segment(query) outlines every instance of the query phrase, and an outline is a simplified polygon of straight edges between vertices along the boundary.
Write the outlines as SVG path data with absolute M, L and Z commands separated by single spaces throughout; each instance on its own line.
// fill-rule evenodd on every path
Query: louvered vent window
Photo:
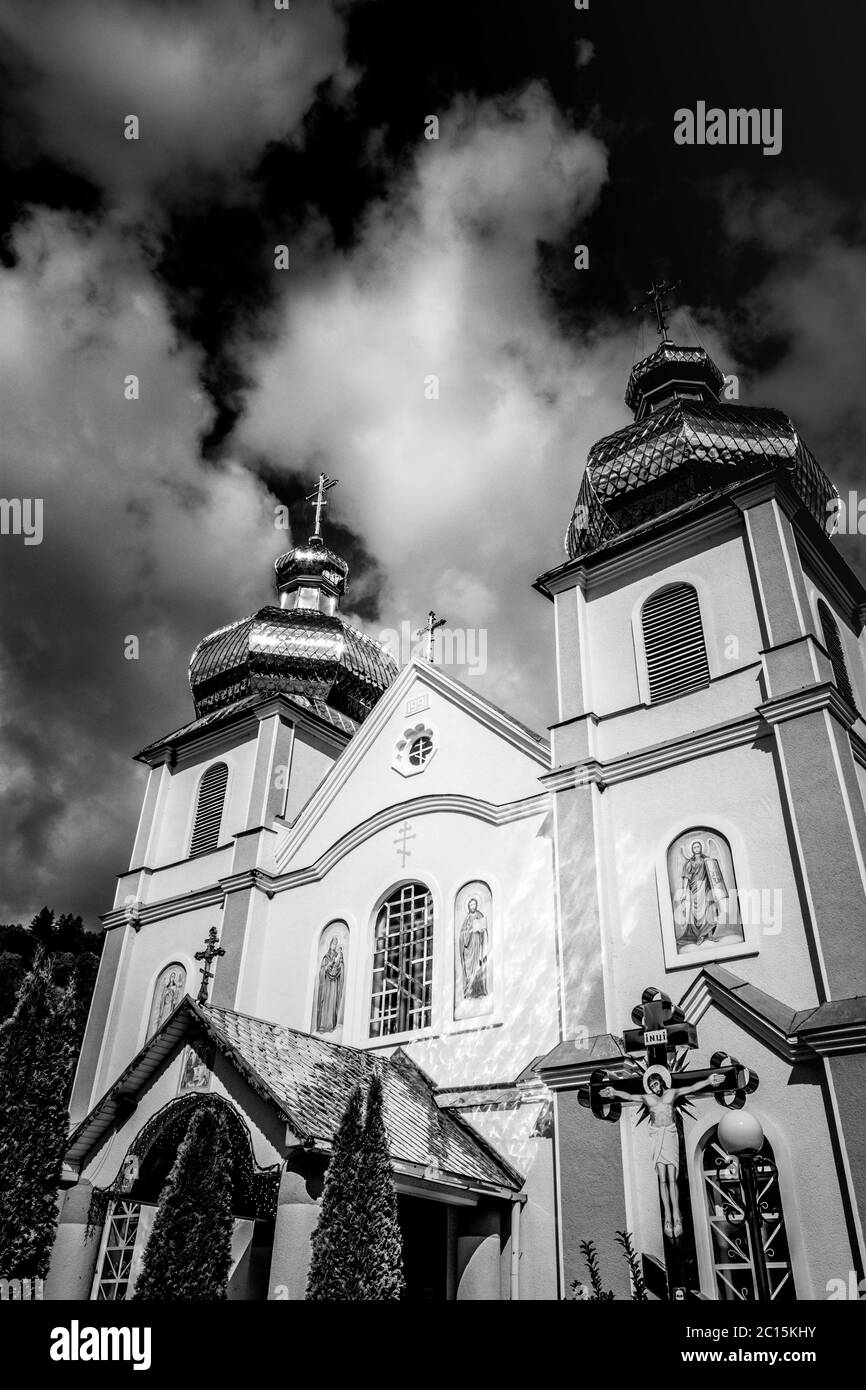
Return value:
M 819 601 L 818 608 L 824 635 L 825 644 L 831 663 L 837 689 L 852 705 L 856 703 L 847 670 L 841 636 L 837 622 L 824 601 Z
M 227 766 L 222 762 L 210 767 L 202 778 L 200 785 L 196 813 L 190 848 L 190 856 L 209 852 L 218 846 L 227 780 Z
M 642 624 L 651 702 L 655 703 L 680 696 L 707 686 L 709 682 L 709 670 L 697 593 L 691 585 L 682 583 L 669 586 L 652 595 L 643 606 Z

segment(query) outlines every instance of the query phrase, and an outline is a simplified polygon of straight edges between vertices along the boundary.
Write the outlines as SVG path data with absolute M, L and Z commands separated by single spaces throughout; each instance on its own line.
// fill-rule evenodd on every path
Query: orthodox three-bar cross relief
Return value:
M 213 973 L 211 966 L 214 959 L 226 955 L 225 949 L 219 946 L 216 928 L 212 926 L 207 936 L 204 949 L 195 953 L 195 959 L 204 962 L 200 969 L 202 978 L 197 996 L 197 1003 L 202 1004 L 208 1003 L 209 986 Z
M 427 621 L 423 627 L 418 629 L 414 635 L 416 639 L 426 638 L 426 659 L 432 663 L 434 659 L 434 646 L 435 634 L 438 629 L 446 624 L 447 618 L 437 618 L 432 608 L 428 613 Z
M 665 343 L 669 342 L 668 332 L 669 322 L 667 315 L 667 297 L 681 286 L 683 281 L 679 280 L 671 284 L 663 280 L 658 282 L 653 277 L 650 289 L 646 292 L 643 299 L 632 307 L 630 313 L 642 313 L 649 312 L 655 315 L 658 334 Z
M 624 1103 L 638 1106 L 636 1124 L 649 1120 L 650 1160 L 657 1178 L 665 1240 L 676 1268 L 682 1267 L 676 1247 L 684 1233 L 679 1184 L 680 1158 L 680 1128 L 677 1121 L 679 1113 L 690 1113 L 690 1099 L 709 1094 L 724 1108 L 740 1109 L 759 1083 L 758 1074 L 723 1052 L 713 1053 L 708 1069 L 685 1070 L 689 1050 L 698 1046 L 697 1029 L 660 989 L 647 987 L 631 1016 L 636 1028 L 624 1031 L 623 1042 L 632 1071 L 615 1077 L 600 1068 L 590 1075 L 589 1083 L 578 1090 L 578 1100 L 598 1118 L 617 1123 Z
M 338 480 L 329 478 L 325 473 L 320 473 L 316 489 L 306 497 L 306 501 L 315 506 L 315 514 L 314 537 L 321 537 L 321 528 L 322 510 L 329 504 L 324 494 L 338 484 Z

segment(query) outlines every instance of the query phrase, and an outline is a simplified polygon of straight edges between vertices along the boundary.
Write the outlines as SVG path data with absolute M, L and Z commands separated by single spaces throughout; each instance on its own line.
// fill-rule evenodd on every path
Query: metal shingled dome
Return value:
M 575 509 L 566 536 L 566 552 L 572 559 L 611 542 L 618 536 L 733 482 L 776 468 L 785 469 L 803 503 L 823 528 L 835 490 L 788 417 L 779 411 L 724 404 L 713 398 L 722 375 L 703 351 L 665 345 L 634 368 L 626 400 L 638 412 L 635 422 L 597 442 L 590 450 Z M 644 388 L 648 387 L 655 397 L 654 408 L 648 411 Z M 685 368 L 695 372 L 692 381 L 687 380 Z

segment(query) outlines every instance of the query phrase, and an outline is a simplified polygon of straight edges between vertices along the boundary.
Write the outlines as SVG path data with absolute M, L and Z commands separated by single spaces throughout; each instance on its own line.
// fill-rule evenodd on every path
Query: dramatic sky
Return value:
M 110 904 L 114 875 L 127 866 L 143 779 L 131 753 L 192 717 L 186 674 L 190 650 L 206 632 L 271 600 L 272 560 L 289 542 L 274 526 L 274 507 L 289 503 L 295 535 L 309 529 L 302 501 L 321 468 L 338 478 L 327 534 L 351 563 L 347 608 L 370 634 L 420 622 L 431 605 L 454 626 L 487 632 L 487 672 L 454 672 L 540 729 L 554 717 L 551 612 L 530 582 L 557 561 L 589 445 L 629 419 L 621 398 L 632 360 L 653 348 L 653 331 L 627 312 L 654 272 L 684 280 L 673 336 L 703 343 L 740 382 L 741 402 L 785 408 L 842 490 L 859 485 L 866 440 L 866 166 L 862 158 L 862 53 L 839 7 L 789 0 L 591 0 L 587 11 L 566 0 L 292 0 L 288 10 L 255 0 L 0 0 L 0 497 L 43 499 L 42 544 L 0 535 L 0 920 L 27 920 L 43 903 L 96 920 Z M 697 103 L 783 109 L 783 152 L 675 145 L 673 112 Z M 575 244 L 589 246 L 589 270 L 573 269 Z M 124 400 L 124 377 L 139 376 L 140 400 Z M 290 269 L 274 268 L 276 245 L 290 247 Z M 127 115 L 139 117 L 139 140 L 123 139 Z M 439 377 L 439 400 L 424 398 L 428 376 Z M 124 659 L 128 636 L 139 638 L 139 660 Z M 838 542 L 859 567 L 858 538 Z M 438 117 L 438 140 L 424 139 L 427 117 Z

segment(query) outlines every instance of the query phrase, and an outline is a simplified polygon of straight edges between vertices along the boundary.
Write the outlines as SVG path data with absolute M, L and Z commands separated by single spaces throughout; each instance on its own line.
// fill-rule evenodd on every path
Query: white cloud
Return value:
M 0 271 L 0 423 L 4 468 L 4 495 L 44 499 L 43 544 L 26 547 L 17 535 L 0 538 L 4 599 L 0 620 L 2 670 L 0 819 L 8 829 L 0 844 L 0 877 L 8 912 L 26 914 L 57 881 L 60 862 L 66 897 L 58 909 L 91 900 L 93 876 L 125 864 L 139 789 L 127 758 L 140 746 L 193 715 L 185 674 L 190 651 L 204 632 L 269 600 L 268 566 L 286 538 L 273 527 L 272 499 L 249 472 L 234 462 L 215 469 L 201 464 L 198 437 L 210 416 L 198 384 L 198 353 L 177 341 L 160 295 L 133 242 L 108 225 L 98 229 L 68 215 L 42 211 L 16 229 L 16 268 Z M 124 400 L 124 377 L 133 372 L 141 379 L 141 400 Z M 140 660 L 125 660 L 124 640 L 130 634 L 139 638 Z
M 225 194 L 238 190 L 238 177 L 271 141 L 297 139 L 302 118 L 312 104 L 317 85 L 332 76 L 343 93 L 353 83 L 343 55 L 344 27 L 332 0 L 294 0 L 288 11 L 254 0 L 174 0 L 173 4 L 141 0 L 78 0 L 72 5 L 65 0 L 6 0 L 0 11 L 0 32 L 17 46 L 25 71 L 19 114 L 29 116 L 41 147 L 82 170 L 117 199 L 131 206 L 148 199 L 165 182 L 188 189 L 199 175 L 222 177 Z M 140 119 L 140 140 L 127 142 L 123 134 L 123 119 L 131 113 Z
M 542 87 L 535 85 L 509 101 L 460 101 L 440 118 L 440 141 L 420 141 L 416 159 L 384 203 L 371 207 L 356 248 L 320 275 L 310 274 L 288 285 L 281 330 L 274 342 L 242 347 L 244 364 L 256 382 L 238 433 L 239 445 L 266 452 L 274 464 L 298 469 L 324 466 L 342 482 L 334 506 L 381 561 L 388 581 L 381 614 L 383 628 L 421 622 L 432 602 L 447 613 L 450 626 L 489 627 L 489 692 L 542 725 L 550 715 L 553 651 L 546 605 L 529 587 L 537 573 L 562 559 L 562 541 L 590 442 L 626 419 L 621 404 L 631 349 L 616 333 L 589 348 L 557 327 L 538 277 L 537 242 L 545 238 L 569 251 L 606 178 L 606 150 L 592 135 L 567 126 Z M 438 377 L 439 399 L 425 399 L 425 380 Z

